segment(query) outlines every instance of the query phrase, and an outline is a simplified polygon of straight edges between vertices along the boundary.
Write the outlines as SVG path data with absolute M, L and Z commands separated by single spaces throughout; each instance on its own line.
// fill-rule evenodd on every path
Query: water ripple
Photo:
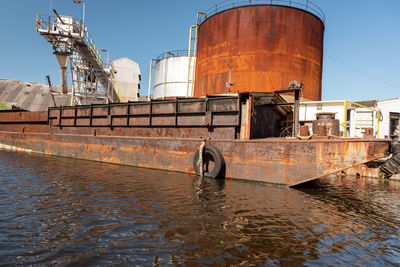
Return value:
M 310 266 L 331 265 L 400 265 L 400 183 L 386 181 L 359 179 L 352 177 L 332 177 L 298 189 L 256 183 L 203 179 L 189 175 L 143 169 L 61 158 L 32 155 L 0 151 L 0 265 L 119 265 L 123 266 L 140 265 L 217 265 L 306 265 Z

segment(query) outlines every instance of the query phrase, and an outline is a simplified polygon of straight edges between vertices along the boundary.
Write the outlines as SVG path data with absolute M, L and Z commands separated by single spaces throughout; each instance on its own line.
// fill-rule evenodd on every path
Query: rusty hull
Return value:
M 194 173 L 193 157 L 202 142 L 217 147 L 222 153 L 225 163 L 225 177 L 289 185 L 293 186 L 356 166 L 383 157 L 390 146 L 390 140 L 364 139 L 329 139 L 325 136 L 315 140 L 297 140 L 293 138 L 263 138 L 275 135 L 276 126 L 269 129 L 268 121 L 277 125 L 291 115 L 291 109 L 283 105 L 272 106 L 280 103 L 281 99 L 273 94 L 247 94 L 225 97 L 215 97 L 196 99 L 178 99 L 172 100 L 51 108 L 45 112 L 0 112 L 0 148 L 29 152 L 150 168 L 190 173 Z
M 198 30 L 198 38 L 194 97 L 200 97 L 209 94 L 229 93 L 226 84 L 229 80 L 229 64 L 232 69 L 231 82 L 235 84 L 231 88 L 231 92 L 269 92 L 286 89 L 292 80 L 302 81 L 305 85 L 302 97 L 309 100 L 317 101 L 321 100 L 321 88 L 323 57 L 324 24 L 318 17 L 306 11 L 291 7 L 268 5 L 254 5 L 229 9 L 207 18 L 200 26 Z
M 4 112 L 0 112 L 0 124 L 30 124 L 28 123 L 37 124 L 47 124 L 48 120 L 48 112 L 46 111 L 26 112 L 27 111 L 2 111 Z
M 389 145 L 386 140 L 313 140 L 309 141 L 276 139 L 252 140 L 231 140 L 205 140 L 209 144 L 215 146 L 222 152 L 226 165 L 226 177 L 271 183 L 283 184 L 293 186 L 334 173 L 353 166 L 374 160 L 383 156 Z M 190 173 L 194 173 L 193 164 L 193 157 L 200 144 L 204 139 L 176 138 L 133 137 L 63 134 L 8 132 L 0 131 L 0 137 L 1 143 L 0 147 L 8 149 L 35 152 L 51 155 L 98 161 L 142 167 Z

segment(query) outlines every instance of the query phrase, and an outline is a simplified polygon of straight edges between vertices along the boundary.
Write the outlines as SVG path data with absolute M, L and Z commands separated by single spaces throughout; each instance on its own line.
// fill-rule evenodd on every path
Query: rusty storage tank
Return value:
M 305 84 L 303 99 L 317 101 L 321 100 L 321 87 L 323 58 L 324 16 L 321 10 L 310 1 L 304 0 L 304 5 L 295 0 L 296 6 L 290 1 L 275 0 L 271 1 L 224 1 L 223 7 L 216 6 L 205 12 L 207 17 L 201 21 L 198 30 L 197 58 L 194 97 L 199 97 L 209 94 L 219 94 L 228 93 L 229 76 L 231 71 L 231 92 L 268 92 L 287 89 L 291 80 L 296 80 Z
M 325 125 L 326 129 L 326 133 L 329 135 L 338 136 L 340 135 L 340 131 L 339 126 L 340 124 L 338 119 L 335 119 L 335 113 L 332 113 L 327 112 L 323 113 L 320 113 L 316 114 L 316 120 L 313 121 L 313 134 L 317 133 L 317 129 L 318 125 Z

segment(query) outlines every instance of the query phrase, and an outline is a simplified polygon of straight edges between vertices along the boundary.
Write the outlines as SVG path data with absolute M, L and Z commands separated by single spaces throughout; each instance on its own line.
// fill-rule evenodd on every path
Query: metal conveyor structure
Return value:
M 43 15 L 37 14 L 36 21 L 36 31 L 40 33 L 52 46 L 59 63 L 61 71 L 61 94 L 71 94 L 71 105 L 78 105 L 94 103 L 101 103 L 120 102 L 119 91 L 115 82 L 115 71 L 113 67 L 112 61 L 104 57 L 101 49 L 97 48 L 90 34 L 81 19 L 77 19 L 67 16 L 60 15 L 54 10 L 55 15 Z M 72 79 L 72 89 L 69 93 L 67 86 L 67 74 L 68 60 L 70 64 Z

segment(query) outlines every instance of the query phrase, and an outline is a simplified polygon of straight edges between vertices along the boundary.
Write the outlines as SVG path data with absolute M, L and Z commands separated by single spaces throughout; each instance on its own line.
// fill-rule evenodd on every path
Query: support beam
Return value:
M 294 108 L 293 114 L 294 118 L 294 124 L 293 129 L 294 127 L 293 136 L 296 137 L 297 137 L 299 133 L 300 123 L 299 125 L 299 120 L 300 102 L 299 96 L 300 94 L 300 90 L 298 89 L 294 91 L 295 95 Z

